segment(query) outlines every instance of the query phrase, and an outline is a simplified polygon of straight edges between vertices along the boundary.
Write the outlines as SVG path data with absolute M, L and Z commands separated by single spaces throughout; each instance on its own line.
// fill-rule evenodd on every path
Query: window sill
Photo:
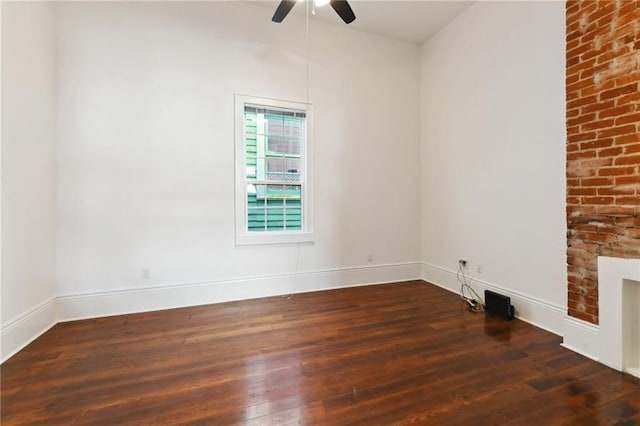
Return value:
M 236 234 L 236 246 L 257 245 L 282 244 L 311 243 L 315 241 L 315 236 L 313 232 L 263 232 L 255 233 Z

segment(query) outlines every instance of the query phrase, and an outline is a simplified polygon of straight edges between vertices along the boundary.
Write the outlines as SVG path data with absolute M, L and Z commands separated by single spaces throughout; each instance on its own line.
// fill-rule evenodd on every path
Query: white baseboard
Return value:
M 80 294 L 62 295 L 48 300 L 21 315 L 0 328 L 1 356 L 0 363 L 8 359 L 58 322 L 199 305 L 273 296 L 376 284 L 380 284 L 420 279 L 420 264 L 416 262 L 408 263 L 347 268 L 258 277 L 234 280 L 152 287 L 140 289 L 126 289 Z
M 473 284 L 474 289 L 482 296 L 485 290 L 491 290 L 510 297 L 515 309 L 515 316 L 524 321 L 557 335 L 562 335 L 563 327 L 563 322 L 566 312 L 566 307 L 556 305 L 485 281 L 474 279 Z M 426 281 L 455 293 L 459 293 L 460 289 L 460 284 L 457 280 L 456 275 L 456 271 L 449 270 L 438 266 L 422 262 L 422 278 Z
M 420 263 L 409 263 L 336 269 L 257 277 L 234 280 L 152 287 L 140 289 L 127 289 L 81 294 L 57 296 L 58 321 L 65 321 L 192 306 L 281 295 L 301 293 L 365 285 L 387 283 L 420 279 Z
M 411 262 L 398 264 L 345 268 L 249 278 L 214 282 L 192 283 L 136 289 L 124 289 L 83 294 L 60 295 L 43 303 L 1 328 L 2 344 L 2 361 L 7 359 L 57 322 L 200 305 L 341 288 L 421 279 L 456 293 L 460 290 L 455 271 L 449 270 L 425 263 Z M 556 334 L 561 334 L 565 317 L 565 308 L 476 279 L 473 284 L 479 293 L 486 289 L 496 291 L 511 297 L 517 317 Z M 581 346 L 575 345 L 579 352 Z
M 640 378 L 640 368 L 626 368 L 625 367 L 624 372 L 629 374 L 635 377 Z
M 599 356 L 600 352 L 599 343 L 600 339 L 598 326 L 566 315 L 564 319 L 563 346 L 564 347 L 594 360 L 599 361 Z
M 49 329 L 56 324 L 56 298 L 51 298 L 36 306 L 5 324 L 0 328 L 0 363 L 5 361 Z

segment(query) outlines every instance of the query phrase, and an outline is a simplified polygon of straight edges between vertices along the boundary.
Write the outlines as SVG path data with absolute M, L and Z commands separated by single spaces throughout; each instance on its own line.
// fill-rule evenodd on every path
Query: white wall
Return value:
M 511 295 L 520 316 L 560 334 L 566 305 L 565 224 L 564 30 L 564 2 L 480 2 L 473 5 L 422 46 L 421 88 L 422 228 L 422 255 L 425 278 L 453 289 L 458 288 L 455 276 L 457 260 L 464 257 L 469 261 L 469 273 L 475 276 L 477 263 L 482 265 L 479 288 L 492 288 Z
M 251 4 L 232 2 L 170 3 L 58 3 L 59 92 L 57 285 L 63 318 L 221 300 L 349 284 L 343 275 L 313 276 L 314 284 L 303 289 L 288 273 L 324 271 L 362 267 L 414 263 L 410 278 L 417 278 L 420 248 L 419 151 L 419 47 L 350 30 L 343 26 L 311 22 L 309 100 L 315 107 L 315 244 L 298 246 L 234 247 L 233 94 L 238 93 L 298 101 L 307 101 L 305 31 L 305 19 L 292 15 L 281 25 L 270 23 L 272 9 Z M 78 295 L 86 295 L 93 308 L 81 312 L 77 310 Z M 175 286 L 193 284 L 191 296 L 175 295 Z M 164 296 L 135 291 L 147 288 L 170 288 Z M 285 275 L 285 279 L 246 283 L 244 279 Z M 151 280 L 140 279 L 143 266 L 151 269 Z M 131 297 L 139 297 L 141 303 L 124 306 Z M 244 290 L 239 294 L 233 280 L 241 280 Z M 374 262 L 367 265 L 367 252 L 374 254 Z M 384 280 L 375 275 L 361 276 L 367 280 Z M 156 299 L 145 306 L 144 298 Z
M 2 2 L 2 256 L 1 315 L 2 359 L 25 343 L 24 336 L 32 338 L 53 324 L 54 316 L 52 299 L 55 293 L 55 101 L 56 84 L 55 71 L 54 10 L 50 3 L 14 3 Z
M 23 323 L 35 330 L 49 321 L 110 314 L 418 277 L 421 249 L 423 278 L 455 291 L 457 258 L 466 257 L 473 272 L 477 263 L 484 265 L 479 287 L 497 289 L 512 296 L 521 317 L 556 332 L 565 310 L 564 131 L 564 7 L 562 3 L 477 3 L 421 47 L 353 31 L 344 26 L 311 22 L 308 88 L 306 82 L 305 19 L 292 15 L 280 26 L 270 23 L 272 9 L 240 2 L 66 3 L 38 4 L 3 5 L 3 123 L 2 174 L 2 308 L 2 341 Z M 316 243 L 302 246 L 234 247 L 233 97 L 236 93 L 312 102 L 315 107 Z M 150 280 L 141 279 L 141 268 L 151 268 Z

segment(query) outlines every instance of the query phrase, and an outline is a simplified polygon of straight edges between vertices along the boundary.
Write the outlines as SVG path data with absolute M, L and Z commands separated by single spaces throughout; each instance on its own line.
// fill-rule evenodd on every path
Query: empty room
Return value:
M 0 418 L 3 425 L 131 424 L 272 425 L 508 424 L 513 425 L 640 425 L 640 2 L 628 0 L 544 1 L 255 0 L 197 1 L 1 1 L 1 161 Z

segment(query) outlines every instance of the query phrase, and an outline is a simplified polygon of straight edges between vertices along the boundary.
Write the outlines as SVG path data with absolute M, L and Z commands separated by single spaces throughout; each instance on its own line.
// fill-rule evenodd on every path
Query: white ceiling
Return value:
M 356 16 L 356 20 L 348 27 L 361 31 L 419 44 L 423 42 L 437 32 L 455 17 L 475 2 L 473 1 L 443 0 L 348 0 Z M 338 15 L 328 5 L 316 9 L 316 15 L 310 18 L 337 25 L 345 25 Z M 306 12 L 306 5 L 301 2 L 295 5 L 291 13 L 304 16 Z M 270 7 L 274 12 L 280 0 L 271 0 L 269 1 L 260 1 L 261 6 Z

